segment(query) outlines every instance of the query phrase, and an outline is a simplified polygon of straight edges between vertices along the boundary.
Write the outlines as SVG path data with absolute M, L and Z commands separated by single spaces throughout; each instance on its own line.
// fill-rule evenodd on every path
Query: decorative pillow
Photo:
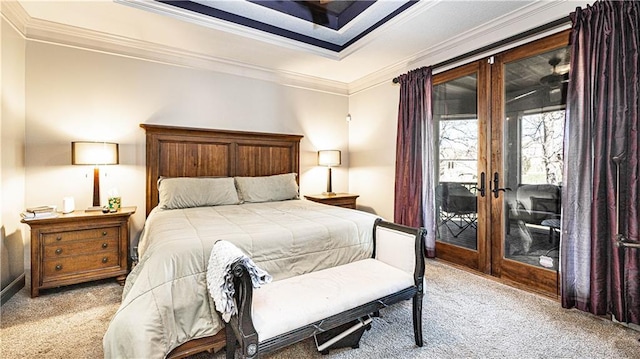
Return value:
M 195 177 L 177 177 L 175 178 L 161 178 L 158 180 L 159 202 L 158 207 L 165 209 L 173 209 L 197 207 L 209 206 L 238 204 L 240 202 L 238 196 L 234 183 L 234 179 L 231 177 L 218 178 L 206 177 L 199 178 Z
M 278 201 L 292 199 L 297 199 L 299 195 L 298 190 L 298 186 L 296 182 L 296 173 L 289 173 L 287 174 L 257 177 L 234 177 L 236 185 L 241 200 L 245 202 L 259 202 Z

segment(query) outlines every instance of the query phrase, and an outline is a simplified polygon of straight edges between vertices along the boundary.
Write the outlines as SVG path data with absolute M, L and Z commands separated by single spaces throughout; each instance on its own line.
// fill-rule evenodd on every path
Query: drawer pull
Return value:
M 108 257 L 103 257 L 102 259 L 102 263 L 107 263 L 108 261 Z
M 56 239 L 58 241 L 62 240 L 62 237 L 61 236 L 57 236 Z
M 103 243 L 102 246 L 103 249 L 106 249 L 108 247 L 108 243 Z
M 62 270 L 63 266 L 61 264 L 57 264 L 55 267 L 55 270 L 58 271 Z
M 60 248 L 59 248 L 55 250 L 55 253 L 59 255 L 60 254 L 61 254 L 63 250 Z
M 107 234 L 107 231 L 103 231 L 102 234 L 104 236 L 108 235 Z

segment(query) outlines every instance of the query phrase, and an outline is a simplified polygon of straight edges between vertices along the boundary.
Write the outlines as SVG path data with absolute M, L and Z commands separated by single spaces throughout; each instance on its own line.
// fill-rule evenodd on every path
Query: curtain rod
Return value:
M 432 65 L 432 69 L 440 68 L 476 55 L 493 50 L 507 44 L 518 41 L 542 32 L 565 24 L 569 22 L 571 17 L 567 16 L 537 27 L 515 35 L 491 44 L 472 51 L 441 62 L 434 65 Z M 399 76 L 392 79 L 394 84 L 399 82 Z

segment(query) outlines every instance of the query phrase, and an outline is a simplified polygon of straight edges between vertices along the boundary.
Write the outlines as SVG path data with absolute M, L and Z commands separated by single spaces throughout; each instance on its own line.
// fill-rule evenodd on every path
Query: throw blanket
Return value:
M 254 288 L 258 288 L 263 284 L 271 282 L 272 278 L 268 273 L 256 266 L 254 262 L 238 248 L 228 241 L 220 240 L 214 244 L 209 260 L 206 274 L 207 282 L 207 286 L 210 294 L 213 299 L 217 311 L 221 313 L 222 318 L 225 322 L 229 322 L 231 316 L 238 313 L 233 297 L 235 293 L 233 282 L 234 275 L 231 272 L 231 267 L 235 262 L 240 261 L 248 270 Z

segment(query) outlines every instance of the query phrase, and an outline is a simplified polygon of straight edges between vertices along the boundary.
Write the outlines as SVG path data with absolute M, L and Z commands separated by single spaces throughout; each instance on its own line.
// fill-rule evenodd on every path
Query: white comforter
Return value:
M 214 335 L 222 328 L 222 322 L 216 312 L 206 287 L 206 269 L 211 250 L 216 240 L 223 239 L 233 243 L 248 254 L 254 262 L 277 280 L 370 257 L 372 253 L 372 230 L 376 216 L 364 212 L 329 206 L 304 200 L 289 201 L 169 210 L 154 209 L 147 218 L 139 246 L 140 261 L 127 278 L 120 307 L 114 316 L 103 339 L 105 358 L 163 358 L 175 347 L 192 339 Z

